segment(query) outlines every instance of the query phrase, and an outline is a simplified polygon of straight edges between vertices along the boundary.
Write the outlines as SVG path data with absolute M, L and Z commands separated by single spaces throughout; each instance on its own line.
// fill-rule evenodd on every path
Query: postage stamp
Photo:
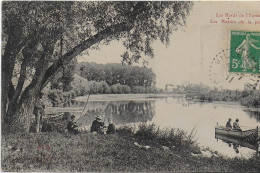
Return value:
M 255 74 L 260 73 L 260 32 L 239 31 L 231 31 L 230 34 L 230 61 L 229 70 L 230 72 L 245 73 L 251 73 Z

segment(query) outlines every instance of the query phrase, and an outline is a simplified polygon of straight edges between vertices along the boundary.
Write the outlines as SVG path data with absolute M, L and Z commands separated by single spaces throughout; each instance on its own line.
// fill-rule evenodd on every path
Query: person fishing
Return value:
M 242 131 L 240 127 L 238 121 L 239 123 L 239 119 L 235 119 L 237 120 L 233 123 L 233 129 L 237 131 Z
M 94 117 L 96 118 L 92 123 L 90 131 L 91 132 L 103 133 L 102 130 L 102 129 L 104 126 L 104 122 L 103 122 L 101 117 L 100 116 L 99 114 L 98 116 Z
M 80 129 L 79 127 L 76 123 L 75 121 L 75 117 L 73 114 L 70 118 L 70 120 L 67 125 L 66 129 L 68 129 L 68 132 L 75 133 L 73 134 L 77 134 L 81 132 L 82 132 L 82 130 L 84 131 L 82 127 Z M 80 114 L 80 118 L 82 116 L 85 109 L 88 103 L 89 98 L 90 94 L 89 92 L 88 96 L 87 101 L 83 109 Z M 64 119 L 67 119 L 68 116 L 70 116 L 70 113 L 65 113 L 64 115 Z
M 78 126 L 75 121 L 75 116 L 73 115 L 72 114 L 71 119 L 68 123 L 67 126 L 68 132 L 76 134 L 79 133 Z

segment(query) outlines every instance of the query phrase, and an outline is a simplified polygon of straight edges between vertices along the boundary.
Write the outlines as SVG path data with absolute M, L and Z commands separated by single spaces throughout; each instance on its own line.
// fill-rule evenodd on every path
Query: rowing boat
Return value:
M 223 126 L 218 126 L 218 124 L 215 128 L 215 135 L 219 135 L 226 136 L 234 138 L 243 139 L 243 140 L 252 142 L 253 141 L 257 141 L 259 138 L 259 134 L 258 127 L 255 129 L 248 130 L 244 131 L 236 131 L 231 129 L 227 129 L 227 128 Z
M 223 135 L 216 134 L 215 137 L 217 139 L 219 139 L 227 143 L 232 143 L 236 145 L 238 145 L 244 147 L 250 148 L 250 149 L 258 151 L 259 145 L 257 142 L 252 143 L 244 141 L 245 140 L 240 140 L 235 138 L 231 138 L 227 136 Z

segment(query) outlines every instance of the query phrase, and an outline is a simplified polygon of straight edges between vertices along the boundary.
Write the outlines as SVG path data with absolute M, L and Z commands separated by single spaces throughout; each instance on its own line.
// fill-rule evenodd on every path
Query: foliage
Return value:
M 126 93 L 124 94 L 130 93 L 130 87 L 126 85 L 122 85 L 118 83 L 119 84 L 115 84 L 111 86 L 111 93 L 114 94 L 121 94 Z
M 256 108 L 259 108 L 260 106 L 260 91 L 258 90 L 254 90 L 250 91 L 246 90 L 241 91 L 225 90 L 220 90 L 222 91 L 216 90 L 211 90 L 207 92 L 193 93 L 189 93 L 185 96 L 188 98 L 191 98 L 200 100 L 205 101 L 234 101 L 239 102 L 244 106 Z
M 155 126 L 155 124 L 148 124 L 142 123 L 144 124 L 139 125 L 137 132 L 135 134 L 136 137 L 142 141 L 142 143 L 149 144 L 154 143 L 152 144 L 157 145 L 162 146 L 160 145 L 171 147 L 169 148 L 175 147 L 179 148 L 179 151 L 186 152 L 194 152 L 194 148 L 196 148 L 197 147 L 194 139 L 194 129 L 188 136 L 187 133 L 179 129 L 167 129 L 163 130 L 158 127 Z
M 89 91 L 89 87 L 88 89 L 89 83 L 89 81 L 88 81 L 84 78 L 77 75 L 74 75 L 74 79 L 71 84 L 72 86 L 72 90 L 74 90 L 78 96 L 81 95 L 81 96 L 86 95 Z
M 260 108 L 260 90 L 254 90 L 253 92 L 249 93 L 245 96 L 245 95 L 241 98 L 240 103 L 244 106 L 258 108 Z
M 86 89 L 86 92 L 83 92 L 79 95 L 83 95 L 87 93 L 87 90 L 94 94 L 113 94 L 144 93 L 157 93 L 158 91 L 156 87 L 154 86 L 156 82 L 156 76 L 152 70 L 146 67 L 130 66 L 123 66 L 120 64 L 112 63 L 114 64 L 99 64 L 92 62 L 93 63 L 83 62 L 76 65 L 76 72 L 77 76 L 80 76 L 87 79 L 89 84 L 86 88 L 88 87 L 90 89 Z M 79 86 L 75 85 L 73 88 L 75 89 Z
M 120 84 L 118 83 L 111 86 L 109 86 L 106 82 L 102 81 L 101 82 L 93 81 L 89 81 L 86 79 L 77 75 L 74 75 L 74 79 L 71 84 L 73 92 L 74 91 L 75 91 L 77 96 L 83 96 L 89 94 L 87 93 L 96 94 L 123 94 L 136 93 L 134 94 L 141 93 L 158 93 L 158 91 L 156 87 L 155 86 L 149 87 L 139 86 L 135 86 L 131 88 L 129 86 Z
M 51 85 L 51 89 L 58 89 L 64 91 L 64 92 L 72 90 L 71 83 L 73 80 L 74 73 L 75 69 L 76 61 L 74 60 L 72 60 L 69 64 L 65 65 L 64 66 L 60 72 L 50 81 Z
M 48 90 L 46 94 L 46 99 L 43 99 L 43 100 L 47 105 L 56 107 L 61 105 L 61 104 L 71 101 L 74 97 L 75 99 L 76 93 L 72 90 L 65 92 L 61 91 L 63 90 L 55 89 L 51 89 L 53 90 Z
M 204 93 L 209 91 L 210 90 L 208 86 L 201 84 L 195 84 L 187 82 L 184 82 L 184 83 L 180 85 L 168 84 L 165 85 L 165 91 L 171 93 L 171 92 L 178 93 Z
M 117 84 L 126 85 L 130 87 L 131 88 L 134 86 L 142 86 L 147 87 L 154 86 L 156 82 L 156 76 L 152 69 L 146 67 L 130 66 L 124 66 L 120 64 L 115 63 L 109 64 L 98 64 L 93 62 L 91 63 L 86 62 L 82 62 L 76 65 L 76 73 L 80 76 L 85 78 L 90 81 L 98 81 L 96 82 L 104 81 L 110 86 Z

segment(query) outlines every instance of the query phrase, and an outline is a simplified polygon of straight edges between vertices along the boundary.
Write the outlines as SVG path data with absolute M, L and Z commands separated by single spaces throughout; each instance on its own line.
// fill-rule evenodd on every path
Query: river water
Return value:
M 231 145 L 229 145 L 221 140 L 215 139 L 215 127 L 218 122 L 221 125 L 225 125 L 229 117 L 234 121 L 237 117 L 240 121 L 240 125 L 243 130 L 259 127 L 260 127 L 260 121 L 253 116 L 248 112 L 244 111 L 244 108 L 238 104 L 224 102 L 220 103 L 212 102 L 213 103 L 203 102 L 198 102 L 190 100 L 186 100 L 183 95 L 174 96 L 161 98 L 147 98 L 135 100 L 119 101 L 120 100 L 112 101 L 114 100 L 106 101 L 89 101 L 82 114 L 78 112 L 77 123 L 82 126 L 90 126 L 96 114 L 101 116 L 107 125 L 108 123 L 108 118 L 112 118 L 115 125 L 144 122 L 153 123 L 161 128 L 179 128 L 189 133 L 195 130 L 195 134 L 194 139 L 196 139 L 200 146 L 205 148 L 209 148 L 229 157 L 241 157 L 250 158 L 255 152 L 254 150 L 240 146 L 235 148 Z M 73 101 L 64 106 L 66 107 L 84 107 L 86 103 L 82 102 Z

